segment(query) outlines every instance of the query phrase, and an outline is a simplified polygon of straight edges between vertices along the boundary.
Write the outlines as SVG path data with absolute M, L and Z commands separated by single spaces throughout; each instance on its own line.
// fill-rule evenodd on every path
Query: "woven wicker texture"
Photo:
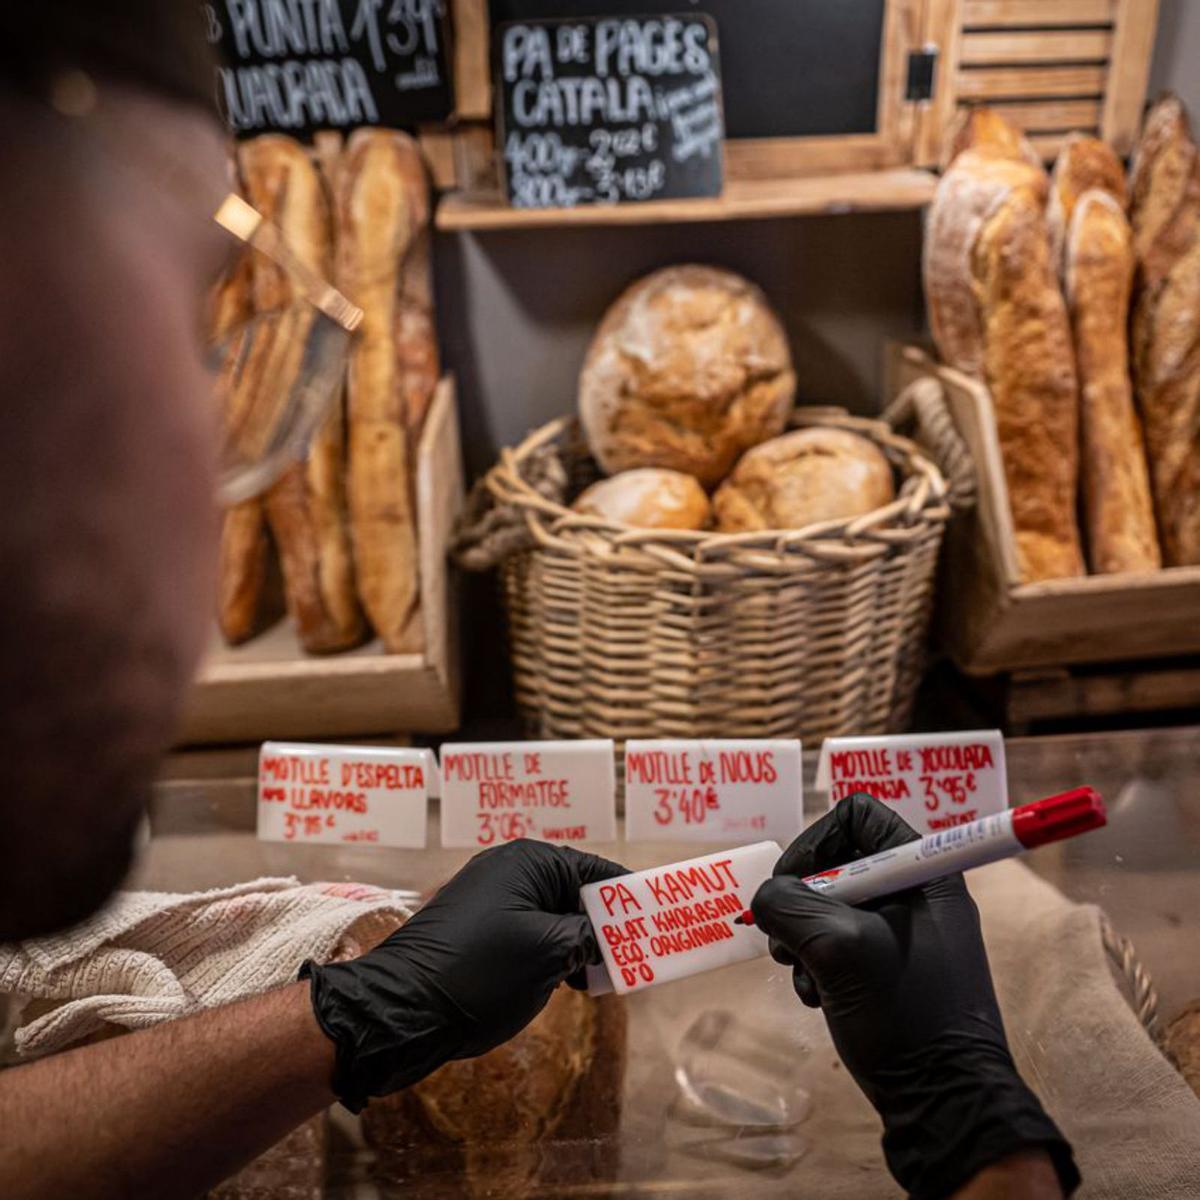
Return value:
M 895 502 L 860 517 L 786 532 L 729 534 L 637 530 L 571 512 L 564 504 L 598 474 L 573 419 L 554 421 L 504 453 L 482 483 L 492 506 L 477 494 L 454 546 L 459 562 L 476 570 L 498 565 L 508 616 L 517 700 L 532 737 L 613 737 L 799 737 L 810 741 L 833 735 L 881 733 L 906 727 L 922 666 L 938 550 L 950 508 L 944 476 L 913 442 L 896 434 L 883 422 L 851 417 L 839 409 L 801 409 L 793 415 L 793 425 L 832 425 L 864 436 L 880 447 L 896 470 L 899 486 Z

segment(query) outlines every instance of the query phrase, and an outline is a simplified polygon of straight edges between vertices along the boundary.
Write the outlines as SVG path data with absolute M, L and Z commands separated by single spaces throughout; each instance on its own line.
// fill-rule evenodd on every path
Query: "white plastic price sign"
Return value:
M 760 842 L 583 886 L 581 893 L 582 903 L 594 929 L 613 991 L 624 994 L 768 953 L 768 938 L 757 928 L 734 923 L 748 907 L 758 887 L 770 877 L 782 851 L 775 842 Z M 592 974 L 593 991 L 606 990 Z
M 616 841 L 616 828 L 613 741 L 601 740 L 450 744 L 441 747 L 441 840 L 443 846 L 482 848 L 525 837 L 554 842 Z
M 815 788 L 828 793 L 830 805 L 856 792 L 867 792 L 890 806 L 921 835 L 952 828 L 1004 810 L 1009 806 L 1003 737 L 998 730 L 827 739 L 822 746 Z
M 259 840 L 332 844 L 361 843 L 397 847 L 425 847 L 429 764 L 426 750 L 265 742 L 259 756 L 257 833 Z
M 626 743 L 625 762 L 626 839 L 631 840 L 750 842 L 770 838 L 787 845 L 802 828 L 801 743 L 797 740 L 716 739 L 712 740 L 632 740 Z

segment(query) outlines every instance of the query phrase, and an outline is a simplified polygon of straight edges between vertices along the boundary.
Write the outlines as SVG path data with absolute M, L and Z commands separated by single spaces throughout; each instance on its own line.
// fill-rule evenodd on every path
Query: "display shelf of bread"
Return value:
M 315 150 L 281 135 L 267 135 L 239 144 L 237 182 L 252 205 L 277 225 L 302 264 L 336 284 L 364 313 L 351 345 L 344 389 L 300 461 L 289 466 L 263 496 L 246 500 L 225 511 L 221 534 L 216 633 L 192 694 L 182 737 L 184 741 L 248 740 L 264 736 L 309 736 L 453 729 L 458 711 L 452 598 L 443 551 L 463 493 L 453 381 L 440 378 L 431 283 L 429 186 L 416 142 L 395 130 L 359 130 L 346 139 L 322 134 Z M 286 384 L 291 332 L 279 314 L 288 312 L 290 281 L 269 259 L 248 251 L 219 289 L 213 311 L 217 333 L 248 316 L 276 322 L 270 333 L 281 348 L 258 387 L 277 390 Z
M 1049 176 L 1026 141 L 996 113 L 982 108 L 971 113 L 958 134 L 959 152 L 943 178 L 927 224 L 924 273 L 930 322 L 940 362 L 912 347 L 895 353 L 891 366 L 893 394 L 923 375 L 935 378 L 980 474 L 979 509 L 973 525 L 950 531 L 945 635 L 961 667 L 980 672 L 1200 652 L 1200 647 L 1200 346 L 1200 165 L 1181 104 L 1167 97 L 1149 112 L 1128 181 L 1113 149 L 1093 138 L 1069 139 Z
M 919 675 L 938 548 L 948 512 L 945 481 L 934 464 L 884 424 L 832 409 L 795 409 L 796 378 L 786 334 L 766 295 L 752 282 L 725 270 L 686 263 L 662 269 L 629 285 L 600 320 L 580 371 L 577 418 L 563 416 L 505 452 L 472 499 L 455 545 L 460 562 L 474 569 L 499 567 L 507 610 L 518 705 L 536 737 L 587 737 L 821 736 L 904 727 Z

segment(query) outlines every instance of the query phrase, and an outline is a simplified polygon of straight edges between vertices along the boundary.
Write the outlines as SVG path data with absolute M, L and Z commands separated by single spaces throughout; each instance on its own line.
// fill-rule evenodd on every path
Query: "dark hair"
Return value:
M 194 0 L 121 0 L 120 4 L 101 5 L 94 0 L 8 0 L 0 5 L 0 85 L 43 96 L 56 74 L 73 68 L 162 92 L 174 98 L 197 103 L 214 110 L 214 56 L 206 38 L 203 6 Z

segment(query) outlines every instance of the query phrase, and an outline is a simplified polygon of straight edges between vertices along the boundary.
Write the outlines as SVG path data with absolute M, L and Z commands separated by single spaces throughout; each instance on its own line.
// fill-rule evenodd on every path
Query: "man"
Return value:
M 222 133 L 210 107 L 211 74 L 189 4 L 126 0 L 118 16 L 86 0 L 6 7 L 0 22 L 0 102 L 6 133 L 0 164 L 0 378 L 4 379 L 0 483 L 0 941 L 54 932 L 95 910 L 123 877 L 156 759 L 168 743 L 207 628 L 214 550 L 214 429 L 201 337 L 203 301 L 227 254 L 205 194 L 161 186 L 162 163 L 173 155 L 220 189 L 224 176 Z M 621 871 L 615 863 L 545 844 L 517 843 L 474 858 L 415 919 L 357 963 L 304 968 L 296 984 L 251 1000 L 0 1073 L 0 1196 L 195 1196 L 337 1098 L 356 1110 L 368 1097 L 409 1085 L 450 1059 L 480 1054 L 519 1031 L 597 952 L 577 899 L 580 885 Z M 858 911 L 811 894 L 796 877 L 913 835 L 881 806 L 860 797 L 799 838 L 753 906 L 804 1003 L 823 1005 L 840 1054 L 883 1117 L 888 1160 L 902 1183 L 918 1196 L 1059 1198 L 1077 1182 L 1068 1147 L 1017 1075 L 1005 1045 L 973 907 L 959 878 Z

